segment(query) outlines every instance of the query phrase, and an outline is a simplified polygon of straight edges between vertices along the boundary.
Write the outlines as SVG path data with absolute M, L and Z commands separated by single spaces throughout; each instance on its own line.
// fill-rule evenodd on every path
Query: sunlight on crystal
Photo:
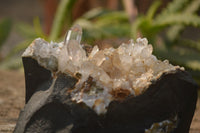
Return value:
M 87 54 L 80 43 L 82 34 L 82 30 L 80 26 L 76 25 L 70 29 L 64 42 L 58 43 L 51 42 L 50 44 L 47 42 L 39 38 L 34 41 L 26 50 L 22 56 L 30 56 L 37 60 L 40 65 L 52 71 L 59 71 L 68 75 L 75 77 L 79 80 L 71 93 L 72 100 L 78 103 L 82 102 L 91 108 L 95 110 L 97 114 L 101 114 L 106 112 L 106 109 L 111 101 L 116 100 L 122 100 L 129 96 L 137 96 L 141 94 L 151 85 L 152 81 L 158 78 L 165 72 L 172 71 L 178 69 L 184 69 L 177 66 L 170 65 L 168 60 L 162 61 L 158 60 L 156 56 L 152 55 L 153 49 L 152 45 L 149 45 L 146 38 L 138 38 L 136 41 L 130 40 L 128 44 L 123 43 L 117 48 L 111 48 L 100 50 L 98 46 L 94 46 L 91 52 Z M 78 73 L 79 77 L 76 76 Z
M 64 42 L 65 45 L 69 43 L 70 40 L 75 40 L 80 44 L 82 36 L 82 28 L 78 25 L 74 25 L 67 33 L 66 37 L 65 38 L 65 44 Z

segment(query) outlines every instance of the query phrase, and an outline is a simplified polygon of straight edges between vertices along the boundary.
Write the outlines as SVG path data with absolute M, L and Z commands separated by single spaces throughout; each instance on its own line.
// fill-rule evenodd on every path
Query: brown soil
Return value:
M 24 76 L 22 72 L 14 71 L 6 71 L 0 70 L 0 133 L 9 133 L 13 132 L 19 113 L 22 108 L 23 108 L 25 99 L 25 93 Z M 200 133 L 200 97 L 197 104 L 197 108 L 195 114 L 191 127 L 190 133 Z
M 10 71 L 6 71 L 0 70 L 0 133 L 10 133 L 12 132 L 14 128 L 19 114 L 21 109 L 23 108 L 25 99 L 25 91 L 24 76 L 22 72 Z

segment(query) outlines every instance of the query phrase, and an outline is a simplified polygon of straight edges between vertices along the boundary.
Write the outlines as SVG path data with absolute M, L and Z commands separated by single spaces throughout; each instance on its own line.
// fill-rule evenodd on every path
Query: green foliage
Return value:
M 0 62 L 0 69 L 16 69 L 16 70 L 22 67 L 22 60 L 20 56 L 14 56 L 11 58 L 7 59 L 2 62 Z
M 179 39 L 176 44 L 176 46 L 183 46 L 187 48 L 194 50 L 192 51 L 200 52 L 200 42 L 199 41 L 195 41 L 187 39 Z
M 34 39 L 40 37 L 45 39 L 47 38 L 43 31 L 41 27 L 40 22 L 38 17 L 35 17 L 33 20 L 33 26 L 30 25 L 22 22 L 17 22 L 14 26 L 15 30 L 17 30 L 19 34 L 21 34 L 24 38 L 25 36 L 25 40 L 14 46 L 14 47 L 4 59 L 1 63 L 0 61 L 0 68 L 4 68 L 15 69 L 20 68 L 22 65 L 22 63 L 18 54 L 22 51 L 24 51 L 30 44 Z
M 4 19 L 0 21 L 0 47 L 1 47 L 9 35 L 10 31 L 11 31 L 12 23 L 10 19 Z
M 184 66 L 187 71 L 189 71 L 199 84 L 200 84 L 200 56 L 199 52 L 195 51 L 191 49 L 179 47 L 176 47 L 178 48 L 167 50 L 158 50 L 158 48 L 155 52 L 156 55 L 163 60 L 166 59 L 170 60 L 171 63 L 175 65 L 177 65 Z
M 15 27 L 16 31 L 24 37 L 27 38 L 36 38 L 37 36 L 33 27 L 33 26 L 30 25 L 26 23 L 21 22 L 17 22 L 15 25 Z
M 185 7 L 188 3 L 188 2 L 192 0 L 173 0 L 173 1 L 169 3 L 165 10 L 163 10 L 160 14 L 159 13 L 157 17 L 160 18 L 166 17 L 170 14 L 177 13 L 177 12 L 181 12 L 181 10 L 185 8 Z
M 40 23 L 39 17 L 35 17 L 33 21 L 35 32 L 37 36 L 42 38 L 47 39 L 46 35 L 44 33 Z
M 180 64 L 178 65 L 184 66 L 191 69 L 195 70 L 200 71 L 200 58 L 199 53 L 192 50 L 189 50 L 185 48 L 179 48 L 181 47 L 174 49 L 169 50 L 171 51 L 163 50 L 156 50 L 156 53 L 160 58 L 165 59 L 167 58 L 168 59 L 175 64 Z
M 121 38 L 123 37 L 136 39 L 138 36 L 142 36 L 148 39 L 150 43 L 154 45 L 154 54 L 159 57 L 163 59 L 169 59 L 172 63 L 181 65 L 190 70 L 195 77 L 200 79 L 200 64 L 200 42 L 189 40 L 185 38 L 181 38 L 181 34 L 187 26 L 190 26 L 200 28 L 200 17 L 195 13 L 199 10 L 200 4 L 200 0 L 174 0 L 167 5 L 159 14 L 157 11 L 161 4 L 162 0 L 156 0 L 150 7 L 146 15 L 140 15 L 140 13 L 132 25 L 130 24 L 128 16 L 124 11 L 110 11 L 100 8 L 96 8 L 89 11 L 79 18 L 73 23 L 71 15 L 76 0 L 60 0 L 59 6 L 55 16 L 51 30 L 50 35 L 45 35 L 41 27 L 40 23 L 39 18 L 36 17 L 33 22 L 33 26 L 28 25 L 23 23 L 17 23 L 16 28 L 20 33 L 26 37 L 26 40 L 18 45 L 12 50 L 8 56 L 11 61 L 11 57 L 20 51 L 24 50 L 36 37 L 40 37 L 44 38 L 49 41 L 57 41 L 64 38 L 63 31 L 64 30 L 74 24 L 79 24 L 83 29 L 83 41 L 91 43 L 95 40 L 99 40 L 107 38 Z M 1 43 L 1 33 L 0 35 L 0 45 Z M 20 66 L 19 64 L 14 66 Z
M 153 24 L 156 25 L 165 27 L 176 24 L 184 25 L 188 25 L 196 27 L 198 26 L 199 28 L 200 24 L 200 17 L 196 15 L 191 14 L 173 13 L 175 14 L 170 14 L 166 17 L 161 19 L 156 19 Z
M 71 15 L 72 10 L 73 6 L 76 1 L 77 0 L 61 0 L 59 4 L 58 9 L 56 13 L 55 18 L 53 22 L 53 24 L 49 38 L 49 40 L 53 40 L 54 41 L 60 37 L 62 31 L 62 27 L 63 29 L 64 25 L 67 25 L 68 27 L 72 24 Z
M 1 67 L 5 68 L 7 67 L 8 68 L 15 69 L 22 66 L 21 64 L 21 60 L 15 59 L 14 55 L 15 55 L 21 51 L 28 47 L 28 46 L 34 39 L 39 37 L 43 38 L 47 40 L 54 40 L 54 41 L 58 40 L 60 36 L 65 25 L 71 26 L 72 22 L 71 17 L 71 13 L 73 6 L 76 1 L 77 0 L 61 0 L 56 13 L 51 30 L 51 32 L 49 36 L 45 35 L 41 26 L 40 21 L 38 17 L 35 17 L 33 21 L 33 26 L 30 25 L 25 23 L 19 22 L 14 25 L 16 30 L 23 36 L 25 37 L 25 40 L 14 47 L 7 56 L 4 60 L 4 61 L 0 63 Z M 11 21 L 9 20 L 4 20 L 1 25 L 1 22 L 0 25 L 0 45 L 6 38 L 7 37 L 10 30 Z M 18 62 L 14 61 L 16 60 L 20 61 Z M 19 56 L 16 57 L 20 58 Z
M 78 24 L 83 28 L 83 40 L 85 40 L 88 42 L 93 42 L 93 40 L 98 40 L 106 38 L 111 38 L 122 37 L 127 36 L 125 37 L 130 37 L 130 25 L 129 21 L 128 16 L 124 11 L 108 11 L 104 9 L 100 8 L 97 9 L 99 10 L 95 9 L 92 10 L 88 12 L 76 21 L 73 23 Z M 93 11 L 94 10 L 94 13 L 92 13 Z
M 155 1 L 149 9 L 146 16 L 140 16 L 132 26 L 132 34 L 134 38 L 136 38 L 139 31 L 142 35 L 148 38 L 152 38 L 149 40 L 154 41 L 150 43 L 154 43 L 156 38 L 155 38 L 158 33 L 166 28 L 170 26 L 177 26 L 173 28 L 173 31 L 168 31 L 172 34 L 169 34 L 169 36 L 173 36 L 178 33 L 174 33 L 174 29 L 178 31 L 181 27 L 179 26 L 183 26 L 182 28 L 184 28 L 184 26 L 191 26 L 199 27 L 200 25 L 200 20 L 199 16 L 195 15 L 194 12 L 195 11 L 196 11 L 200 4 L 199 0 L 195 0 L 190 3 L 188 3 L 190 1 L 188 0 L 174 0 L 173 2 L 169 4 L 169 6 L 159 14 L 155 16 L 154 15 L 159 6 L 159 1 Z M 183 6 L 187 4 L 189 4 L 188 5 L 185 10 L 184 12 L 181 12 L 182 7 L 185 7 Z M 192 7 L 195 8 L 197 9 L 192 9 Z M 198 5 L 198 6 L 196 5 L 197 3 Z
M 25 40 L 15 46 L 9 53 L 6 58 L 8 60 L 13 57 L 13 56 L 21 51 L 25 50 L 30 44 L 33 40 L 34 39 L 31 39 L 27 40 L 29 39 Z
M 156 0 L 149 9 L 147 13 L 147 19 L 151 21 L 153 18 L 157 10 L 161 4 L 161 1 Z
M 154 54 L 163 59 L 169 59 L 172 63 L 181 65 L 185 67 L 193 73 L 193 74 L 200 73 L 200 43 L 195 41 L 189 40 L 181 37 L 181 33 L 185 28 L 187 26 L 191 26 L 199 28 L 200 26 L 200 17 L 196 13 L 200 6 L 200 0 L 173 0 L 166 8 L 162 10 L 160 14 L 155 14 L 159 6 L 159 1 L 155 1 L 151 6 L 148 11 L 146 15 L 139 16 L 136 20 L 132 25 L 132 35 L 135 39 L 139 34 L 147 38 L 151 44 L 154 44 Z M 193 76 L 198 77 L 197 74 Z M 162 37 L 161 34 L 159 34 L 162 33 Z M 159 44 L 156 43 L 159 42 Z
M 6 58 L 8 60 L 14 55 L 27 48 L 30 43 L 36 38 L 40 37 L 46 39 L 47 39 L 47 37 L 44 33 L 43 31 L 38 17 L 35 17 L 33 20 L 33 26 L 30 25 L 25 23 L 19 22 L 15 25 L 16 30 L 23 36 L 26 38 L 26 39 L 15 46 L 9 53 Z
M 179 37 L 181 31 L 184 30 L 184 25 L 179 25 L 181 24 L 172 26 L 169 28 L 167 33 L 166 33 L 168 40 L 172 42 L 176 41 Z M 198 11 L 198 10 L 200 6 L 200 0 L 194 0 L 182 11 L 185 13 L 189 14 L 193 14 Z
M 90 10 L 84 14 L 82 18 L 84 18 L 88 20 L 91 20 L 96 18 L 102 15 L 107 13 L 109 11 L 105 10 L 101 9 L 103 8 L 97 7 L 99 8 L 95 8 Z

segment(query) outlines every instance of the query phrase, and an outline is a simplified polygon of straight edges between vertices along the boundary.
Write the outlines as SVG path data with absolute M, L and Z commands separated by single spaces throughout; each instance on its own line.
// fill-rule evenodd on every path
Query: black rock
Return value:
M 103 115 L 97 115 L 95 111 L 83 104 L 78 104 L 72 101 L 68 91 L 73 88 L 77 81 L 76 79 L 64 74 L 58 74 L 57 77 L 52 78 L 51 72 L 40 66 L 35 59 L 27 57 L 23 57 L 23 62 L 25 71 L 26 85 L 26 104 L 24 108 L 21 112 L 15 129 L 14 133 L 144 133 L 145 129 L 149 129 L 153 123 L 157 123 L 171 118 L 177 116 L 175 127 L 171 132 L 174 133 L 188 133 L 195 109 L 197 98 L 197 90 L 198 86 L 187 72 L 178 69 L 175 71 L 165 73 L 158 79 L 152 83 L 144 93 L 136 97 L 129 97 L 122 101 L 112 101 L 108 107 L 107 112 Z

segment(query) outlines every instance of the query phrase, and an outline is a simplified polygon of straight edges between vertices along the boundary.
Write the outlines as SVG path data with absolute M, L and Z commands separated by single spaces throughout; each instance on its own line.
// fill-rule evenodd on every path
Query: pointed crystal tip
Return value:
M 69 29 L 67 33 L 64 41 L 65 43 L 64 42 L 65 45 L 69 43 L 70 40 L 75 40 L 80 44 L 82 36 L 82 30 L 81 26 L 80 26 L 77 24 L 73 26 L 70 28 L 70 31 Z

